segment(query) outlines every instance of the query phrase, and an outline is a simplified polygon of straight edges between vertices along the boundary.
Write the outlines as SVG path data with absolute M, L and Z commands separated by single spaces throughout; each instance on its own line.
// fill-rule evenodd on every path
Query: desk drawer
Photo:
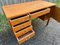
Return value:
M 28 40 L 34 36 L 35 34 L 35 33 L 32 29 L 32 31 L 21 38 L 18 38 L 18 40 L 19 44 L 20 44 Z
M 25 15 L 27 16 L 20 17 L 12 20 L 10 20 L 10 22 L 12 26 L 16 25 L 20 23 L 22 23 L 29 20 L 29 15 Z
M 47 8 L 47 9 L 40 11 L 36 12 L 31 14 L 31 18 L 36 18 L 40 16 L 44 15 L 48 13 L 50 13 L 50 8 Z

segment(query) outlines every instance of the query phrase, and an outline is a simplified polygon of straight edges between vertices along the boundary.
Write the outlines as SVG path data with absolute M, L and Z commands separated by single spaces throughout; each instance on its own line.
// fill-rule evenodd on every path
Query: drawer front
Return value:
M 31 13 L 31 18 L 38 18 L 40 16 L 44 15 L 48 13 L 50 13 L 50 8 L 47 8 L 47 9 L 37 12 L 36 12 L 32 14 Z
M 10 20 L 11 25 L 13 26 L 18 24 L 21 23 L 25 22 L 25 21 L 29 20 L 29 15 L 22 17 L 12 20 Z
M 27 32 L 32 31 L 32 26 L 28 27 L 16 33 L 15 32 L 16 38 L 17 38 L 25 34 L 25 33 L 29 33 Z
M 14 27 L 12 27 L 14 32 L 18 32 L 17 31 L 22 29 L 31 25 L 31 21 L 29 21 L 27 22 Z
M 20 44 L 26 41 L 31 38 L 35 35 L 35 32 L 33 30 L 31 33 L 22 38 L 18 40 L 19 44 Z

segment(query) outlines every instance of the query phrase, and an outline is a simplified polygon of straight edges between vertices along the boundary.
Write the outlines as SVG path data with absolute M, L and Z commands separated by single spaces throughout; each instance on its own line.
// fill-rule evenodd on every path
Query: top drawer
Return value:
M 45 9 L 40 11 L 37 11 L 33 13 L 31 15 L 30 14 L 31 18 L 36 18 L 40 16 L 44 15 L 48 13 L 50 13 L 50 8 Z
M 24 16 L 12 19 L 13 20 L 10 20 L 11 25 L 14 26 L 18 24 L 22 23 L 29 20 L 29 15 L 25 15 L 27 16 Z

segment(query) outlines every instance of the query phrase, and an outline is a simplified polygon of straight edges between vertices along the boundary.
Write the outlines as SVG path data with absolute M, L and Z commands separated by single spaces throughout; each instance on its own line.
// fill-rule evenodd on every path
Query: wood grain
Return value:
M 18 41 L 19 43 L 20 44 L 26 41 L 35 35 L 35 34 L 34 30 L 32 33 L 24 37 Z
M 50 8 L 48 8 L 46 9 L 41 11 L 31 14 L 31 18 L 35 18 L 39 17 L 48 13 L 50 13 Z
M 19 16 L 32 12 L 37 10 L 41 10 L 41 9 L 53 6 L 55 6 L 55 4 L 53 3 L 48 2 L 44 1 L 34 1 L 30 2 L 18 4 L 9 5 L 3 6 L 3 9 L 6 15 L 6 16 L 8 19 Z
M 54 8 L 52 17 L 59 22 L 60 22 L 60 7 L 56 7 L 56 5 Z
M 14 32 L 15 32 L 24 28 L 31 25 L 31 21 L 28 21 L 28 22 L 21 24 L 15 27 L 12 27 Z
M 29 20 L 29 15 L 22 17 L 12 20 L 10 20 L 11 25 L 13 26 L 26 21 Z
M 22 35 L 23 35 L 28 32 L 33 30 L 32 27 L 32 26 L 28 27 L 27 28 L 20 31 L 16 33 L 15 32 L 16 38 L 17 38 Z

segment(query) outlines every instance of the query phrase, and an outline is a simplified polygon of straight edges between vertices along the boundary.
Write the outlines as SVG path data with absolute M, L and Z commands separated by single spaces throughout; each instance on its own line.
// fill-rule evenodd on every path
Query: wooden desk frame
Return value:
M 4 13 L 5 13 L 10 25 L 15 36 L 19 43 L 22 43 L 29 39 L 35 35 L 35 31 L 34 31 L 31 23 L 31 19 L 34 18 L 40 18 L 40 16 L 44 16 L 43 18 L 46 16 L 43 15 L 49 14 L 51 12 L 51 8 L 49 8 L 56 5 L 53 3 L 48 2 L 44 1 L 33 1 L 31 2 L 24 3 L 20 4 L 16 4 L 12 5 L 3 6 Z M 19 36 L 23 35 L 27 32 L 30 32 L 28 31 L 33 31 L 29 33 L 29 35 L 26 36 L 26 35 L 22 38 L 18 39 L 19 37 Z M 50 19 L 50 15 L 49 18 L 46 19 L 48 19 L 47 24 L 48 25 Z M 25 28 L 27 25 L 28 27 L 29 28 Z M 47 4 L 47 5 L 46 6 L 46 4 Z M 38 11 L 38 12 L 37 13 L 37 11 Z M 45 19 L 43 19 L 43 20 L 44 20 Z M 27 21 L 26 22 L 26 20 L 27 20 Z M 29 20 L 29 21 L 28 22 L 28 20 Z M 16 31 L 17 31 L 17 32 L 16 33 Z M 30 34 L 30 33 L 31 33 L 32 34 Z M 23 28 L 23 27 L 24 27 L 24 28 Z

